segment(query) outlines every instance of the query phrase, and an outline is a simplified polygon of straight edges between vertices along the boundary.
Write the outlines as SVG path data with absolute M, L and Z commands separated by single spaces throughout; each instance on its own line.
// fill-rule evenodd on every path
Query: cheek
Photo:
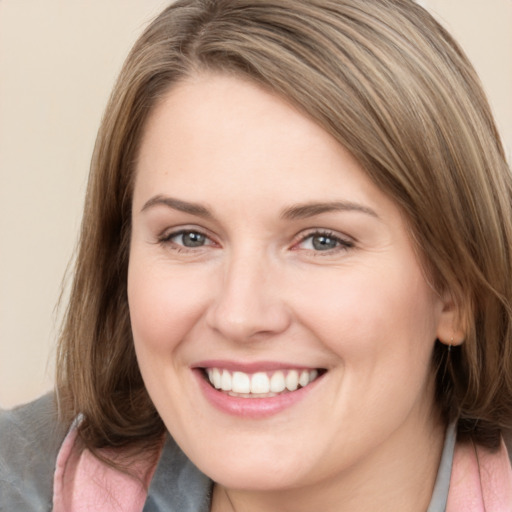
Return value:
M 298 308 L 304 323 L 347 365 L 359 362 L 371 365 L 372 361 L 376 363 L 380 358 L 397 360 L 410 359 L 410 364 L 427 364 L 435 340 L 440 308 L 435 295 L 425 281 L 418 267 L 388 265 L 383 272 L 376 266 L 339 273 L 339 278 L 317 276 L 313 281 L 303 281 L 298 296 Z
M 197 279 L 191 279 L 181 272 L 168 268 L 164 265 L 148 265 L 135 256 L 131 259 L 128 274 L 128 297 L 133 335 L 136 347 L 139 353 L 141 348 L 159 353 L 164 353 L 174 349 L 183 339 L 199 319 L 203 311 L 205 302 L 204 289 L 197 285 Z
M 365 425 L 390 431 L 396 423 L 401 421 L 415 408 L 430 410 L 433 400 L 430 388 L 433 377 L 431 357 L 436 335 L 436 321 L 438 310 L 433 293 L 420 276 L 413 272 L 408 277 L 404 271 L 401 279 L 394 275 L 367 273 L 344 277 L 343 283 L 325 283 L 321 301 L 316 300 L 302 306 L 302 310 L 308 319 L 308 326 L 333 354 L 333 374 L 339 383 L 339 391 L 330 406 L 333 417 L 341 418 L 340 423 L 358 426 L 351 434 L 357 437 Z M 355 417 L 360 420 L 352 422 Z

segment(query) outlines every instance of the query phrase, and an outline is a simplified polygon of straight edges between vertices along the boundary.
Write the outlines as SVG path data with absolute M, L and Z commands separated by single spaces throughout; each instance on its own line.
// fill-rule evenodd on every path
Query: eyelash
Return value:
M 196 229 L 181 229 L 179 230 L 168 233 L 168 232 L 158 237 L 157 242 L 162 245 L 168 247 L 177 252 L 189 251 L 193 251 L 197 249 L 200 249 L 206 246 L 210 246 L 215 244 L 209 236 L 200 230 Z M 203 237 L 213 243 L 208 243 L 195 247 L 188 247 L 182 244 L 177 243 L 172 241 L 172 239 L 184 234 L 195 234 Z
M 336 247 L 324 250 L 304 249 L 305 250 L 311 250 L 315 256 L 331 255 L 334 253 L 341 251 L 346 251 L 354 247 L 354 242 L 346 238 L 342 238 L 331 231 L 325 230 L 314 230 L 302 235 L 299 239 L 292 247 L 296 250 L 302 250 L 298 246 L 302 244 L 307 240 L 317 237 L 323 237 L 337 243 Z
M 158 237 L 157 242 L 162 245 L 169 247 L 176 252 L 191 251 L 205 247 L 215 245 L 215 242 L 206 234 L 200 230 L 190 229 L 182 229 L 164 234 Z M 311 251 L 316 256 L 329 255 L 341 251 L 345 251 L 354 247 L 354 242 L 340 237 L 331 231 L 323 230 L 314 230 L 302 235 L 292 246 L 292 250 L 301 250 L 299 246 L 309 239 L 317 237 L 322 237 L 336 243 L 336 247 L 325 249 L 327 250 L 302 249 Z M 198 235 L 206 240 L 211 242 L 194 247 L 189 247 L 172 241 L 172 239 L 184 234 L 193 234 Z

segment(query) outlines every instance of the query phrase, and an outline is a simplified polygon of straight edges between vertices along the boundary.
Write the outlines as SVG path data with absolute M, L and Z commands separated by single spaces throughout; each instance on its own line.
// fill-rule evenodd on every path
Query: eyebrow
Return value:
M 286 220 L 294 220 L 303 219 L 330 212 L 348 212 L 353 211 L 366 214 L 376 218 L 379 218 L 378 214 L 372 209 L 366 206 L 347 201 L 334 201 L 330 202 L 315 202 L 293 205 L 282 212 L 281 217 Z
M 141 209 L 141 212 L 158 205 L 163 205 L 179 211 L 203 218 L 213 219 L 212 213 L 204 206 L 193 202 L 189 202 L 166 196 L 158 195 L 148 200 Z
M 366 214 L 379 219 L 378 214 L 372 209 L 366 206 L 347 201 L 332 201 L 330 202 L 315 202 L 296 204 L 289 207 L 283 210 L 280 216 L 285 220 L 299 220 L 330 212 L 348 212 L 353 211 Z M 148 200 L 142 207 L 141 212 L 158 205 L 163 205 L 181 212 L 208 219 L 215 219 L 210 210 L 201 204 L 185 201 L 170 197 L 161 195 L 156 195 Z

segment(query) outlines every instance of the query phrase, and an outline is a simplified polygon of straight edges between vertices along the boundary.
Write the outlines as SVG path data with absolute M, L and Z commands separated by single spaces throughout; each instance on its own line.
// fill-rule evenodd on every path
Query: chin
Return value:
M 206 473 L 215 482 L 227 488 L 245 491 L 281 491 L 301 486 L 302 479 L 293 468 L 288 468 L 276 469 L 273 465 L 267 466 L 255 466 L 244 464 L 239 467 L 234 468 L 218 467 L 211 471 Z

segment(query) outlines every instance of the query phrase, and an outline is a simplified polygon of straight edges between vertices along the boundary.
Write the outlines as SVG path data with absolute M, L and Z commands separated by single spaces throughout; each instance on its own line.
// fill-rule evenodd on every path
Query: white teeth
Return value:
M 307 385 L 310 382 L 309 373 L 307 370 L 303 370 L 300 375 L 299 379 L 298 380 L 299 384 L 303 387 Z
M 270 391 L 272 392 L 279 393 L 283 392 L 286 388 L 285 377 L 283 372 L 281 371 L 277 371 L 271 376 L 270 381 Z
M 231 391 L 238 393 L 251 393 L 251 380 L 249 375 L 241 372 L 234 372 L 233 374 Z
M 215 368 L 214 370 L 213 368 L 213 378 L 209 376 L 211 381 L 216 389 L 220 389 L 222 380 L 221 373 L 219 369 Z
M 248 374 L 244 372 L 236 371 L 232 373 L 226 369 L 212 368 L 208 368 L 206 371 L 209 381 L 215 388 L 245 398 L 251 397 L 274 396 L 278 393 L 295 391 L 300 387 L 305 387 L 312 382 L 318 377 L 318 370 L 299 370 L 291 369 L 286 371 L 264 372 L 259 372 L 252 374 Z
M 256 394 L 262 394 L 269 393 L 270 389 L 270 380 L 266 373 L 260 372 L 252 375 L 251 380 L 251 393 Z
M 232 380 L 231 375 L 228 370 L 224 370 L 222 371 L 221 382 L 221 389 L 224 391 L 231 391 L 232 387 Z
M 298 387 L 299 382 L 298 379 L 298 372 L 295 370 L 290 370 L 286 376 L 286 388 L 290 391 L 295 391 Z

